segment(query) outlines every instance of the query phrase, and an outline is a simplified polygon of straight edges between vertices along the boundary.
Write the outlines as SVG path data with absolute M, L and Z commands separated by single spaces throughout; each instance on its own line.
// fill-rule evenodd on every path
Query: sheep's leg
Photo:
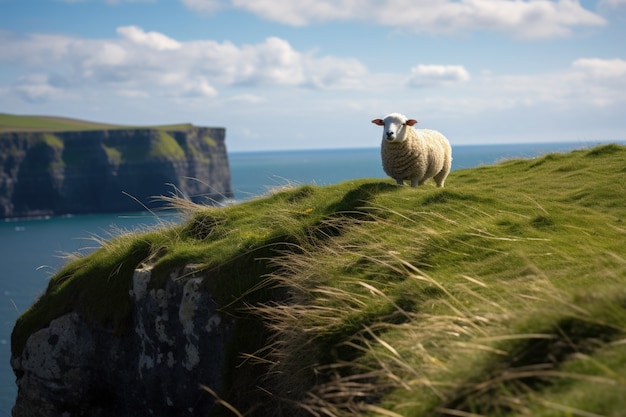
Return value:
M 399 185 L 404 185 L 404 180 L 402 179 L 395 179 L 398 186 Z
M 444 184 L 449 172 L 449 171 L 444 168 L 444 169 L 434 176 L 434 179 L 436 183 L 437 187 L 442 188 L 444 187 Z
M 411 187 L 416 187 L 423 184 L 423 181 L 419 181 L 419 179 L 417 178 L 412 178 L 411 181 Z
M 437 187 L 443 188 L 446 179 L 449 174 L 451 167 L 452 158 L 448 158 L 444 160 L 444 165 L 441 171 L 434 176 L 434 179 L 437 185 Z

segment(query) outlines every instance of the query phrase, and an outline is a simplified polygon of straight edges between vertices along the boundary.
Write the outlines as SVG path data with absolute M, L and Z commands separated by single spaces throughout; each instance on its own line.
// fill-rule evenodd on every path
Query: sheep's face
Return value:
M 382 119 L 375 119 L 371 122 L 384 127 L 382 138 L 384 142 L 401 142 L 405 140 L 407 131 L 412 126 L 418 122 L 413 119 L 408 119 L 403 115 L 397 113 L 393 113 Z

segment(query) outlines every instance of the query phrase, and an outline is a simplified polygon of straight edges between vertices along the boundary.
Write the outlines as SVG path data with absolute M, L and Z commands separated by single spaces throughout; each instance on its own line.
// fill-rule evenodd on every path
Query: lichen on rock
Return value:
M 202 280 L 208 278 L 190 266 L 173 272 L 163 288 L 151 288 L 152 269 L 142 266 L 134 271 L 132 288 L 129 292 L 133 305 L 131 330 L 120 336 L 104 325 L 86 322 L 76 311 L 62 316 L 30 336 L 21 354 L 12 358 L 12 365 L 17 376 L 18 396 L 13 412 L 14 417 L 38 415 L 61 417 L 138 415 L 136 410 L 141 409 L 141 415 L 163 416 L 206 415 L 214 403 L 214 398 L 199 388 L 200 384 L 219 390 L 221 386 L 221 366 L 225 356 L 224 350 L 230 334 L 232 322 L 220 318 L 211 294 L 201 291 Z

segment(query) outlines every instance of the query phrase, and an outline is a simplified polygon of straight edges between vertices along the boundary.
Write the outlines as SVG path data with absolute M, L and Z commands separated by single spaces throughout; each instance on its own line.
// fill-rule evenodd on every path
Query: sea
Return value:
M 124 231 L 152 228 L 181 221 L 176 212 L 146 212 L 138 205 L 138 212 L 107 214 L 77 215 L 24 219 L 0 220 L 0 416 L 9 416 L 17 394 L 14 375 L 10 365 L 10 338 L 15 321 L 45 290 L 50 277 L 66 263 L 70 254 L 87 254 L 97 248 L 103 240 Z M 249 152 L 229 152 L 229 159 L 235 203 L 259 197 L 278 187 L 304 184 L 329 185 L 353 179 L 368 178 L 386 178 L 381 166 L 379 148 L 374 148 L 360 149 L 343 149 Z M 604 142 L 570 142 L 564 143 L 503 144 L 499 145 L 453 145 L 453 170 L 457 170 L 491 164 L 513 158 L 534 158 L 550 152 L 566 152 L 576 149 L 590 148 Z

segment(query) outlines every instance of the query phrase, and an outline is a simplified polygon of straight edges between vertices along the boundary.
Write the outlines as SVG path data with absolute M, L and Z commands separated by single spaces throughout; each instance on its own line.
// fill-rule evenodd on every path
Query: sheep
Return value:
M 437 131 L 425 129 L 415 129 L 411 127 L 418 122 L 398 113 L 391 113 L 383 119 L 373 119 L 372 123 L 384 127 L 381 146 L 381 155 L 383 168 L 386 174 L 396 180 L 397 184 L 403 185 L 405 180 L 410 180 L 412 188 L 422 184 L 432 177 L 436 183 L 437 187 L 444 187 L 444 183 L 451 169 L 452 156 L 451 145 L 444 135 Z

